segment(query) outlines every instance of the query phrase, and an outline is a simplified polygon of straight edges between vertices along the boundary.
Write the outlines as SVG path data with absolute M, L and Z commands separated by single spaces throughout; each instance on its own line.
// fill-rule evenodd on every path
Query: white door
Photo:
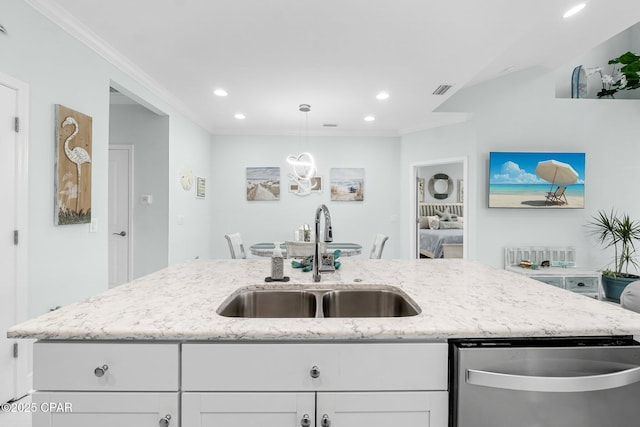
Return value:
M 362 392 L 318 393 L 317 400 L 317 426 L 327 427 L 332 426 L 357 426 L 378 427 L 401 426 L 448 427 L 448 392 Z
M 17 145 L 18 139 L 15 127 L 15 119 L 17 115 L 17 91 L 4 85 L 0 82 L 0 183 L 0 198 L 4 206 L 0 211 L 0 317 L 0 404 L 16 397 L 16 362 L 13 356 L 13 347 L 15 340 L 6 338 L 6 330 L 17 322 L 17 277 L 16 273 L 17 253 L 17 247 L 14 243 L 14 230 L 17 230 L 17 194 L 16 190 L 17 154 Z
M 132 194 L 131 177 L 133 159 L 132 146 L 111 146 L 109 150 L 109 176 L 108 193 L 109 212 L 108 216 L 109 248 L 109 287 L 113 287 L 131 280 L 132 276 L 131 254 L 132 256 L 131 223 Z

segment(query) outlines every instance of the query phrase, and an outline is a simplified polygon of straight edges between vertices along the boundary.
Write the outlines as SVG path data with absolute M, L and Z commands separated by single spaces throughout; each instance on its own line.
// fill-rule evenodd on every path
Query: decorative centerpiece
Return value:
M 592 235 L 596 236 L 600 243 L 606 248 L 614 247 L 614 270 L 606 269 L 602 271 L 602 282 L 606 298 L 615 302 L 619 302 L 621 293 L 628 284 L 636 280 L 640 280 L 640 276 L 628 272 L 629 266 L 638 267 L 635 244 L 640 238 L 640 223 L 635 220 L 631 220 L 628 214 L 620 214 L 611 209 L 611 213 L 600 211 L 588 225 Z
M 611 74 L 602 74 L 602 67 L 594 68 L 594 72 L 599 72 L 601 76 L 602 88 L 597 94 L 598 98 L 608 97 L 613 98 L 615 93 L 624 90 L 631 90 L 640 88 L 640 56 L 631 52 L 627 52 L 617 58 L 609 60 L 607 64 L 612 65 Z

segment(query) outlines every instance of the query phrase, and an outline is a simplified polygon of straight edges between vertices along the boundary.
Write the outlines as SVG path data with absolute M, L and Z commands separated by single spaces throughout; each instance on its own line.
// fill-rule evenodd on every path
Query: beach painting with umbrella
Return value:
M 489 208 L 565 208 L 580 209 L 584 208 L 585 162 L 585 153 L 521 152 L 491 152 L 489 166 Z

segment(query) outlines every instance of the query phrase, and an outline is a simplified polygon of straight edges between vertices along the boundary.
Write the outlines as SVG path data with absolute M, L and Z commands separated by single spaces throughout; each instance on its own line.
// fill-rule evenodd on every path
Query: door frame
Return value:
M 134 183 L 134 146 L 130 144 L 109 144 L 109 151 L 114 150 L 124 150 L 128 152 L 129 158 L 128 173 L 129 177 L 128 184 L 128 209 L 127 218 L 129 239 L 128 240 L 128 253 L 127 282 L 130 282 L 133 278 L 133 238 L 134 234 L 133 223 Z
M 417 206 L 418 206 L 417 195 L 417 187 L 418 169 L 422 167 L 442 165 L 442 164 L 463 163 L 463 198 L 465 222 L 463 229 L 463 258 L 468 258 L 469 239 L 468 224 L 467 218 L 470 216 L 468 211 L 469 207 L 468 182 L 468 156 L 455 157 L 421 161 L 414 162 L 410 164 L 410 184 L 411 188 L 408 224 L 410 237 L 409 242 L 410 247 L 409 252 L 414 260 L 419 258 L 418 243 L 417 239 L 418 229 Z
M 19 232 L 19 243 L 16 248 L 16 324 L 28 319 L 28 217 L 29 213 L 28 206 L 28 160 L 29 126 L 29 85 L 0 72 L 0 84 L 15 90 L 17 94 L 17 114 L 19 118 L 19 132 L 17 132 L 16 165 L 16 228 Z M 15 367 L 15 377 L 16 397 L 21 397 L 31 389 L 32 379 L 32 340 L 19 339 L 18 344 L 18 356 Z

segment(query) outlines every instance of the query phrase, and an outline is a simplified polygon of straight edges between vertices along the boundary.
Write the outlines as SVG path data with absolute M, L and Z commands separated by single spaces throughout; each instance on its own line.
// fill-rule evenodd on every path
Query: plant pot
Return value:
M 627 277 L 614 277 L 607 275 L 602 275 L 602 283 L 605 294 L 607 300 L 612 301 L 618 303 L 620 302 L 620 296 L 622 292 L 629 283 L 640 280 L 640 276 L 630 275 Z

